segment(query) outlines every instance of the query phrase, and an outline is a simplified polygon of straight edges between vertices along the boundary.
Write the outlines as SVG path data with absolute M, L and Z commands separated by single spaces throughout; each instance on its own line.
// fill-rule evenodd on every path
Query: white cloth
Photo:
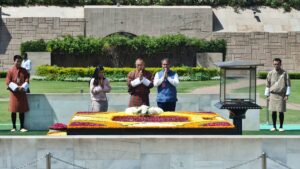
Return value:
M 174 86 L 177 86 L 179 83 L 178 75 L 176 72 L 173 78 L 171 77 L 167 77 L 167 79 L 170 83 L 171 84 Z M 164 77 L 159 78 L 159 77 L 158 73 L 156 73 L 154 78 L 154 82 L 153 82 L 156 87 L 160 85 L 161 85 L 164 80 Z
M 132 88 L 133 87 L 135 87 L 141 84 L 142 83 L 140 79 L 139 78 L 135 78 L 137 79 L 131 81 Z
M 173 78 L 169 77 L 167 79 L 173 86 L 177 86 L 179 83 L 179 81 L 177 73 L 176 73 Z
M 161 85 L 164 80 L 164 79 L 162 76 L 160 79 L 158 73 L 156 73 L 154 79 L 153 83 L 155 87 L 156 85 L 156 87 L 160 85 Z
M 11 91 L 16 91 L 18 87 L 18 85 L 16 83 L 10 82 L 8 86 L 9 87 Z
M 289 96 L 291 94 L 291 90 L 290 86 L 288 86 L 286 92 L 286 96 Z
M 144 77 L 143 78 L 141 81 L 140 78 L 136 78 L 135 80 L 131 81 L 132 88 L 133 87 L 135 87 L 141 84 L 145 84 L 143 85 L 148 86 L 151 84 L 151 81 Z
M 142 82 L 145 86 L 149 86 L 151 83 L 151 81 L 144 77 L 143 76 Z
M 22 88 L 23 87 L 25 91 L 27 91 L 29 87 L 29 84 L 26 82 L 22 84 Z
M 266 96 L 270 96 L 270 88 L 266 87 L 265 90 L 264 96 L 265 95 Z
M 29 74 L 31 70 L 32 69 L 32 65 L 31 60 L 27 59 L 25 61 L 25 58 L 22 62 L 21 67 L 26 69 Z

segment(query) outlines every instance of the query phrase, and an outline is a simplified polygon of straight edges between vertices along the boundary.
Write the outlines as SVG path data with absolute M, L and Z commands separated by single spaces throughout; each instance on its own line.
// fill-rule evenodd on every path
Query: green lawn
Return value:
M 292 110 L 288 109 L 286 113 L 285 111 L 284 122 L 284 124 L 300 124 L 300 110 Z M 267 119 L 266 114 L 267 114 L 266 107 L 262 107 L 264 108 L 260 110 L 260 123 L 266 123 Z M 272 123 L 272 119 L 271 114 L 273 113 L 269 112 L 269 122 Z M 277 120 L 279 123 L 279 118 Z
M 0 124 L 6 123 L 10 123 L 10 113 L 8 111 L 8 101 L 0 101 L 0 118 L 1 116 L 0 120 Z M 1 126 L 0 128 L 1 130 Z
M 88 82 L 74 82 L 52 81 L 41 81 L 31 80 L 30 85 L 31 93 L 80 93 L 81 89 L 85 93 L 89 93 L 89 87 Z M 196 88 L 208 86 L 217 85 L 219 84 L 219 81 L 182 81 L 177 88 L 179 93 L 186 93 L 191 91 Z M 127 86 L 126 82 L 111 82 L 112 89 L 111 93 L 127 93 Z M 5 89 L 7 88 L 4 79 L 0 79 L 0 99 L 3 98 L 8 98 L 9 94 L 9 91 Z M 156 88 L 151 88 L 151 92 L 155 93 L 156 92 Z
M 272 132 L 268 130 L 262 130 L 258 131 L 243 131 L 243 135 L 279 135 L 277 136 L 284 135 L 300 135 L 300 130 L 288 131 L 281 132 L 275 131 L 277 132 Z
M 289 102 L 292 103 L 299 103 L 300 105 L 300 80 L 291 80 L 291 94 L 289 98 Z M 260 97 L 260 98 L 265 99 L 264 93 L 265 89 L 265 85 L 261 85 L 257 86 L 257 92 L 259 93 Z M 234 92 L 241 93 L 248 92 L 248 88 L 242 88 L 234 90 Z
M 45 135 L 49 132 L 47 131 L 33 131 L 23 132 L 25 133 L 18 131 L 14 132 L 10 132 L 10 130 L 6 129 L 8 130 L 0 130 L 0 134 L 1 136 L 5 135 L 10 136 L 25 136 L 40 135 Z

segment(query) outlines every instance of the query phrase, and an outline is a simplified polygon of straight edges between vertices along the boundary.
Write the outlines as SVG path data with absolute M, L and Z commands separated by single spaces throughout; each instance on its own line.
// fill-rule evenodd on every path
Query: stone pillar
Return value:
M 30 75 L 34 75 L 36 74 L 36 70 L 38 66 L 45 65 L 51 65 L 51 53 L 49 52 L 27 52 L 29 60 L 30 59 L 32 63 L 32 69 L 30 73 L 32 74 Z

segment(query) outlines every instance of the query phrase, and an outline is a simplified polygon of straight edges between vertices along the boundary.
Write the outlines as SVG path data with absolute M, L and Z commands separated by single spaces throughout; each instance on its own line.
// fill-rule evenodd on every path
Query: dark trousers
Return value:
M 14 130 L 15 128 L 16 130 L 16 119 L 17 117 L 16 112 L 12 112 L 11 114 L 11 118 Z M 20 125 L 20 129 L 24 128 L 24 121 L 25 117 L 24 113 L 19 113 Z
M 176 102 L 157 102 L 157 106 L 164 110 L 165 111 L 175 111 L 176 106 Z

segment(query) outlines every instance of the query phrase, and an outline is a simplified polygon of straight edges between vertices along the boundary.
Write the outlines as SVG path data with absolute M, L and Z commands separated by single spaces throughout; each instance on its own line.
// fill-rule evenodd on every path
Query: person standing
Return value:
M 177 97 L 177 92 L 176 87 L 179 83 L 178 74 L 175 72 L 170 70 L 170 61 L 167 57 L 161 61 L 162 67 L 163 69 L 155 74 L 154 80 L 154 84 L 157 88 L 157 106 L 164 110 L 165 111 L 175 111 L 176 107 Z
M 30 79 L 30 72 L 32 68 L 32 64 L 30 59 L 28 59 L 28 54 L 26 53 L 25 52 L 23 58 L 22 62 L 21 67 L 27 70 L 29 77 Z M 30 93 L 30 89 L 29 88 L 25 91 L 28 93 Z
M 91 99 L 92 111 L 95 112 L 106 112 L 108 109 L 108 102 L 107 98 L 106 93 L 109 93 L 111 91 L 111 87 L 108 79 L 104 77 L 104 67 L 101 65 L 100 65 L 95 69 L 93 77 L 90 82 L 90 89 Z
M 29 107 L 27 97 L 26 90 L 28 89 L 29 85 L 29 75 L 27 71 L 23 68 L 21 67 L 22 57 L 19 55 L 15 55 L 13 59 L 14 59 L 14 65 L 9 69 L 8 70 L 6 77 L 6 83 L 10 92 L 9 106 L 9 110 L 11 113 L 11 118 L 13 127 L 10 132 L 15 132 L 16 130 L 16 113 L 19 112 L 20 126 L 20 131 L 23 132 L 29 131 L 28 130 L 24 128 L 25 112 L 29 111 Z
M 280 58 L 275 58 L 274 60 L 273 58 L 273 63 L 274 69 L 268 73 L 267 78 L 267 82 L 265 92 L 265 97 L 266 95 L 269 102 L 269 109 L 272 113 L 273 129 L 272 127 L 271 131 L 276 131 L 277 129 L 276 124 L 277 116 L 277 112 L 279 112 L 279 118 L 280 124 L 279 131 L 284 131 L 283 127 L 284 119 L 284 112 L 286 112 L 286 102 L 291 92 L 291 85 L 289 76 L 287 72 L 281 68 L 282 62 Z
M 149 106 L 149 98 L 150 90 L 153 86 L 153 80 L 152 73 L 148 71 L 145 70 L 145 64 L 142 58 L 138 58 L 135 62 L 136 69 L 135 70 L 128 73 L 127 79 L 128 91 L 130 95 L 129 107 L 135 107 L 143 105 L 145 105 Z

